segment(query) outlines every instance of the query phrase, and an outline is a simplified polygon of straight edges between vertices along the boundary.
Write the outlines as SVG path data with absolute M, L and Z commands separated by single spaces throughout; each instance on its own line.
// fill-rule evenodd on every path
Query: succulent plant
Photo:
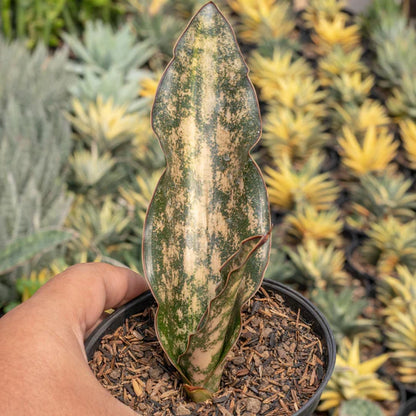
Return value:
M 302 78 L 308 76 L 312 76 L 313 73 L 311 68 L 307 61 L 302 57 L 300 57 L 292 51 L 283 50 L 275 48 L 271 57 L 264 57 L 256 50 L 250 55 L 249 62 L 252 80 L 255 85 L 261 89 L 279 88 L 280 85 L 278 79 L 285 79 L 290 77 L 297 78 Z
M 97 74 L 104 74 L 112 69 L 116 69 L 126 76 L 131 70 L 142 66 L 147 62 L 154 52 L 154 49 L 150 46 L 149 42 L 137 42 L 134 36 L 127 24 L 119 30 L 114 31 L 111 26 L 100 21 L 95 22 L 87 22 L 84 34 L 83 42 L 76 37 L 67 34 L 63 36 L 64 40 L 68 44 L 75 56 L 75 57 L 82 61 L 80 63 L 72 62 L 70 68 L 78 74 L 83 75 L 89 70 Z
M 331 105 L 334 111 L 331 115 L 332 117 L 331 123 L 334 131 L 344 126 L 349 128 L 356 136 L 364 136 L 370 126 L 379 127 L 388 127 L 391 123 L 391 121 L 384 106 L 377 101 L 370 99 L 365 99 L 361 105 L 333 102 Z
M 69 162 L 74 174 L 74 182 L 81 188 L 87 188 L 96 185 L 99 181 L 103 179 L 114 166 L 116 162 L 112 157 L 110 153 L 104 153 L 103 155 L 99 155 L 96 146 L 93 146 L 91 150 L 80 150 L 76 151 L 69 157 Z
M 322 149 L 324 145 L 328 140 L 328 135 L 324 132 L 325 128 L 323 121 L 316 117 L 312 113 L 301 111 L 294 111 L 290 109 L 276 105 L 271 105 L 264 121 L 264 132 L 263 137 L 264 143 L 273 159 L 278 160 L 283 157 L 287 157 L 292 161 L 304 160 L 312 153 Z
M 415 298 L 413 301 L 407 304 L 405 310 L 398 307 L 392 307 L 388 308 L 386 322 L 386 328 L 385 332 L 387 337 L 386 346 L 392 351 L 391 355 L 398 363 L 397 370 L 400 376 L 400 379 L 403 383 L 416 384 L 416 307 Z
M 157 186 L 146 216 L 143 244 L 143 262 L 145 274 L 158 305 L 156 320 L 156 332 L 162 346 L 170 360 L 182 376 L 187 394 L 195 401 L 207 400 L 218 389 L 226 355 L 237 340 L 241 325 L 240 308 L 255 292 L 259 286 L 268 260 L 270 220 L 265 186 L 259 170 L 248 152 L 260 138 L 260 117 L 254 89 L 247 76 L 248 71 L 229 24 L 211 1 L 196 14 L 176 44 L 173 59 L 161 79 L 153 107 L 153 127 L 165 152 L 167 166 Z
M 381 78 L 380 85 L 387 87 L 400 87 L 402 76 L 410 77 L 414 76 L 414 70 L 416 63 L 416 53 L 413 46 L 416 42 L 416 32 L 407 26 L 406 20 L 404 20 L 403 25 L 398 27 L 401 29 L 393 38 L 388 38 L 384 39 L 384 35 L 380 40 L 376 40 L 376 45 L 377 64 L 375 68 L 375 72 Z
M 71 87 L 72 94 L 80 100 L 83 104 L 92 101 L 96 101 L 99 95 L 106 101 L 111 100 L 116 104 L 121 106 L 128 104 L 131 111 L 144 110 L 149 110 L 149 98 L 138 98 L 139 84 L 142 79 L 150 76 L 150 71 L 141 68 L 155 52 L 149 41 L 137 42 L 134 35 L 127 25 L 117 31 L 113 31 L 110 25 L 98 22 L 87 22 L 83 42 L 74 36 L 68 34 L 64 35 L 64 39 L 70 47 L 78 62 L 72 61 L 68 67 L 80 77 L 78 82 Z
M 333 80 L 342 75 L 350 75 L 356 73 L 364 74 L 364 75 L 368 74 L 369 69 L 361 59 L 364 50 L 360 47 L 355 48 L 349 52 L 345 52 L 339 45 L 335 45 L 332 50 L 318 60 L 318 76 L 322 86 L 330 86 Z
M 74 115 L 68 115 L 68 118 L 79 133 L 86 144 L 90 146 L 94 143 L 100 151 L 113 150 L 124 143 L 132 140 L 135 135 L 135 131 L 137 127 L 137 115 L 128 113 L 127 106 L 116 106 L 111 98 L 105 102 L 102 97 L 98 96 L 97 101 L 93 103 L 89 103 L 87 110 L 85 110 L 80 101 L 76 99 L 73 102 Z
M 415 272 L 411 272 L 406 266 L 398 265 L 394 274 L 390 275 L 384 275 L 379 283 L 377 287 L 377 297 L 384 305 L 384 315 L 394 315 L 397 311 L 406 312 L 408 305 L 412 303 L 416 298 L 416 277 Z
M 406 20 L 401 7 L 400 3 L 394 0 L 373 0 L 369 5 L 361 19 L 360 24 L 367 37 L 377 34 L 381 35 L 386 34 Z
M 345 52 L 349 52 L 359 46 L 361 41 L 360 30 L 359 26 L 355 24 L 349 24 L 349 16 L 344 13 L 338 13 L 330 20 L 319 14 L 313 27 L 314 31 L 311 36 L 311 38 L 315 45 L 316 52 L 320 55 L 325 55 L 331 52 L 336 45 L 340 46 Z
M 306 27 L 310 28 L 314 28 L 318 24 L 318 20 L 322 18 L 329 21 L 333 20 L 337 15 L 339 15 L 346 6 L 346 2 L 343 0 L 310 0 L 307 4 L 306 8 L 302 15 L 303 19 L 304 17 Z
M 327 95 L 327 91 L 320 89 L 319 82 L 312 77 L 297 78 L 293 77 L 289 77 L 285 79 L 275 79 L 278 85 L 277 88 L 271 89 L 263 89 L 261 92 L 261 97 L 266 101 L 271 101 L 284 107 L 297 111 L 309 112 L 317 117 L 322 117 L 326 115 L 326 106 L 323 101 Z
M 414 120 L 416 119 L 416 80 L 413 74 L 409 75 L 405 74 L 400 79 L 400 86 L 393 89 L 392 94 L 387 101 L 387 107 L 391 115 L 398 119 L 403 119 L 410 118 Z
M 399 86 L 403 76 L 413 76 L 416 62 L 416 54 L 414 49 L 414 45 L 416 41 L 416 31 L 408 25 L 408 20 L 398 4 L 393 0 L 376 0 L 371 3 L 365 16 L 362 21 L 362 26 L 367 35 L 371 39 L 370 45 L 375 51 L 377 58 L 375 70 L 381 79 L 381 85 L 389 87 Z
M 374 84 L 374 75 L 364 75 L 360 72 L 354 72 L 352 73 L 343 73 L 337 76 L 332 79 L 331 88 L 332 97 L 335 103 L 347 103 L 350 105 L 356 105 L 358 106 L 363 103 L 365 99 L 367 99 Z
M 165 166 L 165 159 L 162 151 L 156 140 L 149 121 L 147 117 L 137 117 L 137 121 L 135 129 L 135 134 L 131 142 L 131 145 L 129 149 L 131 158 L 131 165 L 137 165 L 137 171 L 141 172 L 144 168 L 148 170 L 157 170 Z
M 409 119 L 404 119 L 399 123 L 400 129 L 401 138 L 405 152 L 405 155 L 410 167 L 413 169 L 416 169 L 416 124 L 413 120 Z
M 375 401 L 395 401 L 397 398 L 397 393 L 390 384 L 382 380 L 376 372 L 389 358 L 389 354 L 383 354 L 370 359 L 366 361 L 361 362 L 359 346 L 359 340 L 356 336 L 352 342 L 345 337 L 337 355 L 335 370 L 326 388 L 321 397 L 321 403 L 317 410 L 324 411 L 339 408 L 343 402 L 360 398 Z
M 310 205 L 319 210 L 326 210 L 331 208 L 338 196 L 340 190 L 338 186 L 330 177 L 328 173 L 319 173 L 321 168 L 322 161 L 322 157 L 315 155 L 310 157 L 301 168 L 292 165 L 286 157 L 279 161 L 278 170 L 269 167 L 265 167 L 266 179 L 271 204 L 282 210 L 290 210 L 299 209 L 305 206 Z
M 293 32 L 295 25 L 294 15 L 291 4 L 285 1 L 277 2 L 273 0 L 228 0 L 231 9 L 238 14 L 241 22 L 237 29 L 240 37 L 244 42 L 256 44 L 273 43 L 277 44 L 282 40 L 287 39 Z
M 141 242 L 142 238 L 143 226 L 147 209 L 152 197 L 153 193 L 161 174 L 161 170 L 153 170 L 150 174 L 144 171 L 140 172 L 132 186 L 128 186 L 120 187 L 119 190 L 121 196 L 126 204 L 128 211 L 132 213 L 135 219 L 132 223 L 132 228 L 134 232 L 134 239 Z
M 375 265 L 377 270 L 380 275 L 389 275 L 400 265 L 406 266 L 413 272 L 416 268 L 416 220 L 404 223 L 394 217 L 390 216 L 372 223 L 368 232 L 368 239 L 364 241 L 362 248 L 360 252 L 367 263 Z
M 356 415 L 365 416 L 383 416 L 384 414 L 380 406 L 373 402 L 369 400 L 359 399 L 354 399 L 343 402 L 340 408 L 339 416 L 358 416 Z
M 65 243 L 74 238 L 74 233 L 68 230 L 52 229 L 44 229 L 25 236 L 17 238 L 10 243 L 2 247 L 0 251 L 0 275 L 5 274 L 15 269 L 36 256 L 41 256 L 44 252 L 48 251 L 61 244 Z M 0 300 L 0 304 L 2 304 L 1 299 Z
M 389 216 L 393 216 L 405 222 L 415 218 L 416 200 L 416 195 L 410 191 L 412 185 L 412 181 L 396 171 L 396 169 L 389 168 L 378 176 L 370 174 L 359 177 L 359 183 L 353 186 L 351 190 L 351 199 L 352 201 L 350 205 L 351 213 L 347 220 L 350 225 L 361 229 L 368 228 L 369 224 Z
M 295 269 L 292 263 L 290 262 L 286 253 L 282 248 L 284 246 L 284 242 L 279 233 L 277 229 L 275 229 L 271 236 L 272 240 L 270 255 L 270 261 L 264 277 L 265 279 L 269 279 L 283 283 L 287 283 L 292 281 L 295 274 Z
M 6 256 L 9 266 L 0 273 L 0 305 L 8 302 L 16 293 L 12 289 L 15 279 L 23 273 L 28 274 L 47 256 L 52 255 L 59 244 L 68 240 L 67 236 L 60 240 L 54 237 L 49 240 L 46 232 L 52 230 L 61 231 L 72 200 L 66 193 L 65 172 L 71 147 L 70 126 L 64 116 L 69 100 L 68 88 L 74 77 L 65 70 L 68 63 L 67 55 L 65 51 L 50 55 L 45 47 L 39 46 L 31 53 L 20 43 L 8 43 L 0 39 L 0 155 L 0 253 Z M 17 260 L 15 265 L 12 269 L 9 262 Z
M 400 144 L 394 138 L 393 134 L 389 133 L 386 128 L 380 128 L 378 129 L 374 126 L 369 126 L 362 139 L 358 137 L 347 126 L 343 130 L 343 135 L 338 141 L 340 149 L 342 163 L 346 166 L 353 175 L 360 176 L 367 173 L 383 171 L 395 157 Z
M 327 93 L 321 89 L 318 81 L 314 79 L 312 70 L 303 58 L 296 58 L 294 53 L 290 51 L 279 50 L 275 50 L 272 57 L 263 57 L 257 52 L 253 52 L 249 62 L 252 68 L 253 74 L 253 82 L 260 90 L 260 95 L 262 99 L 268 102 L 272 101 L 273 105 L 277 105 L 295 111 L 309 112 L 317 117 L 323 117 L 326 113 L 326 109 L 323 101 Z
M 82 196 L 78 196 L 73 205 L 70 213 L 65 224 L 78 232 L 78 238 L 67 244 L 71 252 L 88 252 L 87 261 L 92 261 L 99 255 L 102 257 L 108 257 L 115 256 L 117 252 L 130 247 L 129 243 L 125 243 L 130 218 L 126 214 L 126 209 L 113 201 L 110 195 L 101 200 L 92 202 Z
M 157 62 L 159 66 L 166 62 L 170 58 L 174 40 L 183 28 L 186 22 L 180 18 L 174 12 L 173 2 L 168 1 L 150 0 L 128 0 L 130 7 L 133 20 L 133 25 L 139 39 L 147 42 L 157 51 L 156 56 L 160 54 L 161 62 Z
M 343 251 L 336 249 L 332 244 L 326 247 L 321 245 L 314 240 L 307 240 L 302 244 L 295 247 L 297 248 L 287 248 L 287 253 L 295 268 L 294 278 L 300 283 L 309 287 L 324 289 L 331 287 L 341 287 L 348 284 L 349 278 L 348 274 L 343 270 L 345 259 Z
M 325 290 L 319 289 L 312 292 L 312 300 L 324 314 L 328 320 L 335 337 L 338 345 L 340 345 L 343 338 L 348 337 L 351 341 L 356 335 L 362 340 L 375 339 L 379 337 L 375 320 L 362 317 L 365 308 L 368 306 L 368 300 L 365 298 L 359 299 L 354 293 L 354 289 L 345 286 L 338 294 L 332 287 Z
M 286 229 L 287 239 L 291 242 L 297 243 L 311 239 L 324 244 L 332 243 L 338 245 L 343 225 L 342 221 L 340 219 L 340 214 L 338 210 L 333 208 L 327 211 L 318 211 L 311 206 L 305 206 L 304 208 L 293 212 L 285 217 L 284 222 L 287 228 Z

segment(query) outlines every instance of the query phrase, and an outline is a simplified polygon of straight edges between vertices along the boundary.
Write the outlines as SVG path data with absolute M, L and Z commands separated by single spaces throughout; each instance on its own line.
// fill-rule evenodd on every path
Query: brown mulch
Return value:
M 113 333 L 105 336 L 89 364 L 99 381 L 115 397 L 141 414 L 158 416 L 215 415 L 221 416 L 238 415 L 244 416 L 261 415 L 288 416 L 300 408 L 314 394 L 325 374 L 325 362 L 326 352 L 320 340 L 302 319 L 299 311 L 293 311 L 285 305 L 281 296 L 273 292 L 269 293 L 262 288 L 245 307 L 243 313 L 243 326 L 240 338 L 229 355 L 223 376 L 220 391 L 216 393 L 212 401 L 197 404 L 189 401 L 185 396 L 178 373 L 168 362 L 156 338 L 153 326 L 155 306 L 148 308 L 141 313 L 131 317 Z

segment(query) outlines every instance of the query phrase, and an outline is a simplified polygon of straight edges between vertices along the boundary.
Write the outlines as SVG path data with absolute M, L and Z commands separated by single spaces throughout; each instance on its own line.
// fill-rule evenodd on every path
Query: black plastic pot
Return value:
M 409 415 L 412 411 L 416 411 L 416 397 L 412 397 L 412 398 L 405 402 L 403 406 L 401 406 L 397 414 L 397 416 L 409 416 Z
M 316 334 L 320 337 L 326 356 L 325 368 L 326 372 L 321 384 L 313 396 L 303 407 L 293 414 L 293 416 L 312 416 L 319 402 L 322 393 L 330 378 L 335 366 L 336 350 L 336 344 L 331 330 L 325 318 L 319 310 L 309 301 L 292 289 L 285 286 L 280 283 L 268 280 L 264 280 L 263 285 L 264 289 L 275 291 L 283 297 L 287 306 L 297 312 L 300 308 L 300 313 L 304 321 L 311 325 Z M 91 360 L 95 351 L 98 347 L 103 336 L 113 332 L 129 317 L 140 312 L 155 302 L 152 294 L 148 291 L 118 309 L 100 324 L 91 334 L 85 342 L 85 347 L 88 359 Z

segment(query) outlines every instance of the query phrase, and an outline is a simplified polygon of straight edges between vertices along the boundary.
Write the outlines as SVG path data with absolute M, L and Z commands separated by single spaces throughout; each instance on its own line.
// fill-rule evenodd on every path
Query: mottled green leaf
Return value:
M 239 251 L 228 260 L 221 269 L 221 273 L 224 277 L 226 283 L 219 294 L 211 302 L 196 333 L 190 336 L 187 350 L 179 359 L 179 365 L 192 386 L 205 386 L 201 389 L 192 389 L 187 392 L 191 397 L 204 391 L 215 392 L 218 388 L 225 361 L 225 358 L 237 339 L 241 329 L 241 309 L 243 304 L 255 293 L 261 280 L 254 281 L 246 278 L 255 273 L 258 260 L 257 256 L 261 255 L 258 250 L 268 239 L 269 234 L 262 236 L 255 236 L 244 241 Z
M 158 304 L 158 312 L 156 322 L 158 336 L 162 346 L 187 383 L 192 384 L 187 375 L 187 369 L 181 367 L 179 359 L 186 351 L 190 336 L 203 326 L 209 304 L 224 288 L 228 276 L 221 273 L 221 268 L 238 251 L 243 241 L 266 234 L 270 228 L 270 218 L 265 185 L 259 170 L 249 152 L 259 139 L 261 124 L 256 95 L 247 75 L 248 70 L 243 60 L 230 25 L 211 1 L 198 12 L 176 44 L 174 55 L 161 80 L 153 107 L 153 127 L 165 153 L 167 167 L 159 182 L 148 210 L 144 232 L 143 255 L 145 273 Z M 263 244 L 250 259 L 240 277 L 253 288 L 257 288 L 261 280 L 268 260 L 269 244 Z

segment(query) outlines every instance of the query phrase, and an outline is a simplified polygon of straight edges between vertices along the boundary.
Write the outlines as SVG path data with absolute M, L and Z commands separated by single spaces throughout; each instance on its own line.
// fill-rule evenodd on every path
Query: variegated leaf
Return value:
M 191 389 L 187 388 L 189 396 L 195 397 L 198 402 L 198 396 L 208 396 L 218 389 L 225 361 L 226 356 L 237 339 L 241 328 L 241 310 L 242 306 L 258 288 L 260 280 L 255 281 L 246 278 L 255 274 L 258 260 L 257 256 L 261 255 L 257 249 L 268 241 L 269 234 L 262 236 L 255 236 L 244 241 L 239 251 L 228 260 L 220 270 L 226 282 L 221 291 L 211 302 L 196 333 L 190 336 L 187 350 L 179 359 L 179 364 L 187 379 L 191 384 Z M 203 388 L 194 388 L 197 386 L 203 386 Z
M 190 335 L 197 331 L 212 299 L 218 295 L 225 283 L 220 268 L 239 249 L 241 242 L 253 236 L 265 235 L 271 226 L 265 185 L 259 170 L 249 153 L 259 138 L 261 125 L 256 95 L 247 75 L 248 70 L 243 60 L 230 25 L 211 1 L 196 14 L 176 44 L 173 57 L 160 82 L 153 108 L 153 126 L 166 156 L 167 167 L 158 184 L 149 207 L 144 230 L 143 257 L 145 273 L 158 304 L 156 324 L 159 339 L 169 358 L 190 384 L 177 359 L 186 352 Z M 265 244 L 257 251 L 244 274 L 244 279 L 258 286 L 267 263 L 269 244 Z

